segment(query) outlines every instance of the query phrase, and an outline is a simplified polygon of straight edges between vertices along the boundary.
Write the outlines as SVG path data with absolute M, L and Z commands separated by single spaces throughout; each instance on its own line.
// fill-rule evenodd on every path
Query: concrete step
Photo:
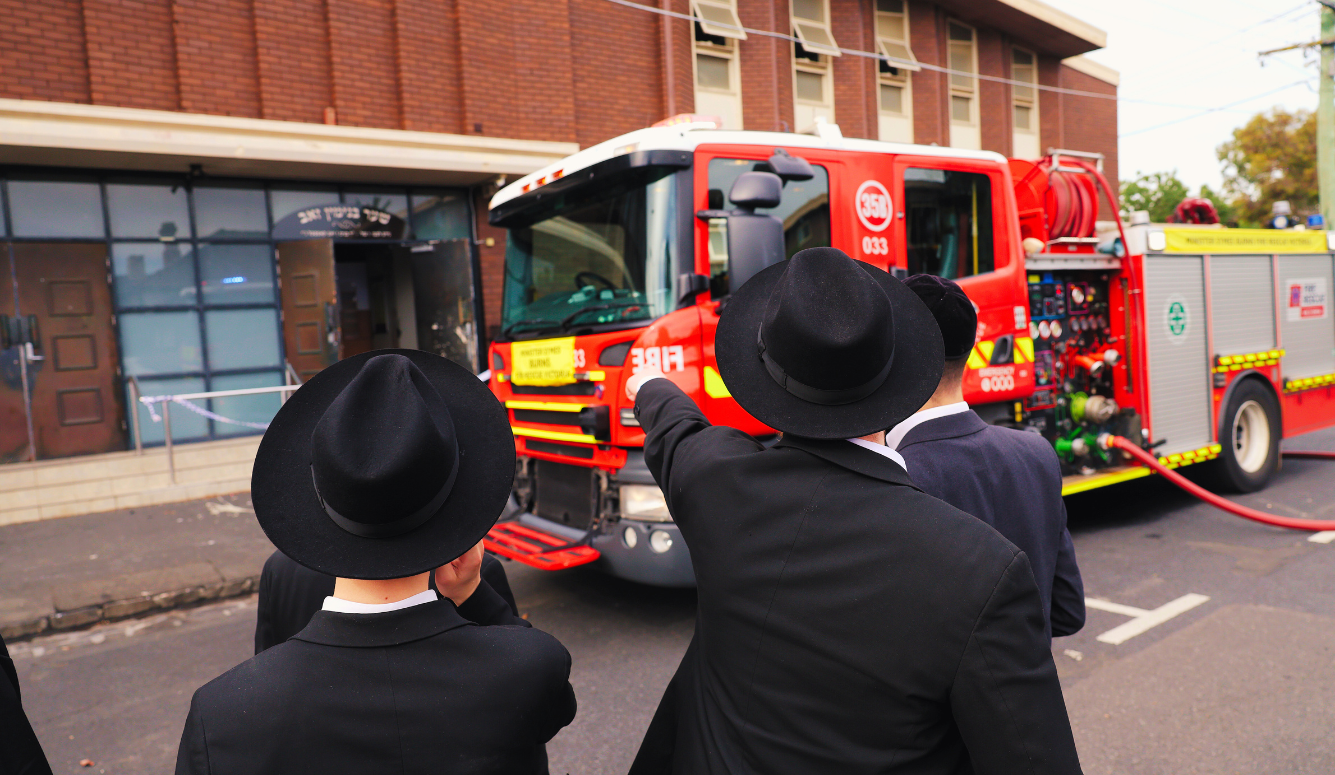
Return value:
M 166 450 L 162 447 L 145 449 L 141 454 L 129 451 L 0 466 L 0 525 L 12 524 L 213 497 L 248 490 L 254 458 L 261 437 L 257 435 L 214 441 L 174 445 L 175 482 L 170 475 Z

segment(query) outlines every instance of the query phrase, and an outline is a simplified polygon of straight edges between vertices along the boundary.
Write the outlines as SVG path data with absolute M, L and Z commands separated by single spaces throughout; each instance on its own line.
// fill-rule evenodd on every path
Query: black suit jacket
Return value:
M 667 380 L 651 380 L 640 389 L 636 410 L 646 433 L 646 458 L 690 550 L 698 585 L 696 634 L 631 772 L 720 773 L 968 773 L 1079 773 L 1078 760 L 1045 630 L 1041 601 L 1025 556 L 989 526 L 914 488 L 904 470 L 885 457 L 842 440 L 818 441 L 789 436 L 770 449 L 736 429 L 711 426 L 689 398 Z
M 1067 524 L 1067 513 L 1061 495 L 1061 467 L 1052 446 L 1038 434 L 989 425 L 971 411 L 928 420 L 911 429 L 897 445 L 914 483 L 928 493 L 992 525 L 1027 555 L 1051 623 L 1051 635 L 1062 636 L 1073 634 L 1083 628 L 1085 613 L 1083 586 Z
M 254 657 L 200 688 L 194 695 L 178 750 L 177 775 L 255 775 L 396 773 L 400 774 L 547 773 L 545 744 L 575 716 L 576 702 L 569 682 L 570 656 L 557 640 L 513 616 L 505 602 L 484 583 L 459 610 L 447 599 L 386 613 L 352 614 L 319 611 L 295 637 Z
M 300 565 L 277 549 L 268 559 L 263 567 L 258 590 L 257 616 L 254 644 L 256 654 L 287 640 L 304 628 L 321 608 L 325 598 L 334 593 L 335 577 L 312 570 Z M 519 612 L 502 563 L 490 554 L 484 554 L 480 575 L 508 605 L 515 617 Z
M 0 775 L 50 775 L 52 771 L 22 707 L 17 673 L 4 641 L 0 637 Z

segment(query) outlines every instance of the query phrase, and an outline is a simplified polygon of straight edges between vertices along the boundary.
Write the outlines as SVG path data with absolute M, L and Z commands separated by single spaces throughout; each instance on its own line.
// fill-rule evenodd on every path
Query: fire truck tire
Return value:
M 1211 471 L 1217 490 L 1246 493 L 1260 490 L 1266 485 L 1278 466 L 1281 429 L 1279 404 L 1273 391 L 1258 379 L 1244 379 L 1230 391 L 1225 410 L 1220 417 L 1219 440 L 1222 450 Z

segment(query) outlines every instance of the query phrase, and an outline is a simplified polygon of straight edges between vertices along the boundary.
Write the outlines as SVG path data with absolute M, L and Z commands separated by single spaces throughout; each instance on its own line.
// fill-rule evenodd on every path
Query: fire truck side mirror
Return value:
M 782 198 L 783 181 L 777 174 L 766 172 L 749 172 L 739 175 L 730 190 L 729 197 L 734 206 L 747 211 L 752 211 L 758 208 L 772 208 L 778 206 Z
M 776 148 L 774 154 L 767 160 L 768 166 L 785 182 L 811 180 L 814 176 L 814 172 L 808 161 L 801 157 L 793 157 L 784 148 Z

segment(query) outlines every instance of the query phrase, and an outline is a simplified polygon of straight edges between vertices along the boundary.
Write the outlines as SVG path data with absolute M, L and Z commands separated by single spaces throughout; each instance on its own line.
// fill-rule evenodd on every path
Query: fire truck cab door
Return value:
M 897 156 L 892 194 L 894 217 L 903 227 L 894 230 L 893 269 L 897 275 L 932 274 L 956 281 L 966 291 L 978 312 L 978 333 L 964 376 L 965 400 L 974 405 L 1015 400 L 1030 395 L 1034 389 L 1033 345 L 1028 328 L 1027 288 L 1008 167 L 995 161 L 933 157 Z

